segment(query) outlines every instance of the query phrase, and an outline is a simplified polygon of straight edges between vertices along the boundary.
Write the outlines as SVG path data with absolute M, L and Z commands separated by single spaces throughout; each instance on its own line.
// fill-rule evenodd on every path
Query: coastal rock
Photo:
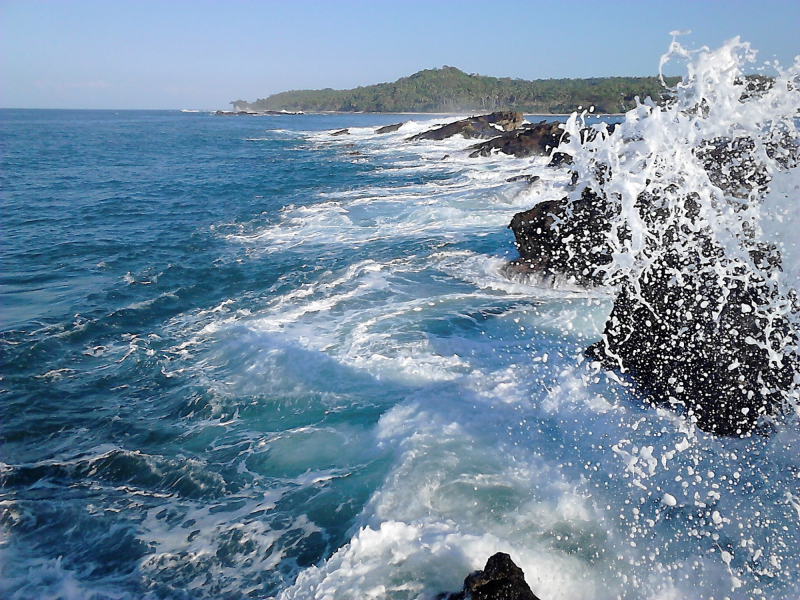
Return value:
M 405 122 L 398 123 L 389 125 L 381 127 L 375 130 L 375 134 L 386 134 L 394 132 L 400 129 L 405 123 Z
M 215 116 L 255 116 L 259 114 L 252 111 L 223 111 L 219 110 L 214 113 Z
M 539 176 L 528 174 L 524 174 L 522 175 L 514 176 L 506 179 L 507 182 L 514 182 L 525 181 L 531 184 L 536 182 L 540 180 Z
M 328 135 L 332 136 L 336 136 L 349 135 L 350 133 L 349 129 L 345 128 L 331 133 Z
M 522 113 L 514 111 L 498 111 L 487 115 L 472 117 L 444 125 L 428 131 L 413 136 L 407 141 L 414 141 L 429 140 L 440 141 L 459 134 L 467 138 L 490 138 L 498 136 L 504 131 L 508 131 L 518 128 L 524 119 Z
M 550 151 L 558 146 L 565 133 L 558 122 L 551 122 L 541 121 L 541 122 L 523 127 L 470 147 L 466 151 L 471 151 L 470 157 L 488 156 L 495 150 L 499 152 L 521 158 L 532 156 L 540 156 L 547 155 Z
M 775 317 L 768 323 L 764 309 L 770 298 L 770 291 L 757 281 L 745 277 L 720 281 L 715 270 L 696 255 L 670 249 L 653 260 L 636 282 L 624 281 L 604 328 L 603 340 L 586 349 L 586 355 L 608 368 L 630 373 L 650 402 L 681 411 L 702 430 L 721 435 L 742 435 L 752 430 L 761 415 L 777 413 L 781 405 L 781 392 L 790 388 L 797 365 L 786 357 L 777 362 L 772 359 L 794 340 L 788 321 Z M 708 251 L 719 251 L 708 241 Z
M 506 275 L 534 275 L 545 278 L 565 278 L 582 285 L 599 284 L 601 276 L 596 267 L 611 263 L 611 251 L 607 248 L 606 233 L 610 227 L 608 215 L 608 203 L 585 188 L 580 199 L 571 203 L 566 199 L 540 202 L 530 210 L 515 214 L 508 227 L 514 232 L 519 258 L 505 265 Z
M 532 591 L 525 580 L 523 571 L 516 565 L 507 553 L 497 553 L 489 558 L 483 570 L 475 571 L 465 578 L 463 588 L 460 592 L 440 595 L 439 600 L 540 600 Z
M 586 355 L 606 368 L 628 374 L 637 385 L 636 392 L 653 405 L 663 405 L 684 414 L 702 430 L 719 435 L 743 435 L 753 430 L 762 415 L 775 415 L 781 412 L 783 394 L 791 388 L 798 363 L 796 355 L 785 356 L 785 349 L 797 344 L 796 336 L 786 318 L 770 313 L 769 304 L 776 296 L 763 277 L 743 269 L 727 269 L 732 263 L 703 227 L 678 229 L 665 225 L 659 247 L 653 248 L 648 266 L 635 279 L 624 279 L 603 332 L 603 340 L 586 349 Z M 513 217 L 511 224 L 520 258 L 505 265 L 506 275 L 533 275 L 550 281 L 561 277 L 582 285 L 602 284 L 602 267 L 611 263 L 611 251 L 606 240 L 612 214 L 609 203 L 586 188 L 578 200 L 545 201 Z M 765 270 L 780 269 L 780 256 L 774 247 L 753 246 L 750 257 Z M 641 213 L 648 219 L 660 219 L 658 197 L 642 198 Z M 699 218 L 699 207 L 686 198 L 688 222 Z M 685 252 L 682 245 L 688 238 L 699 251 Z M 720 266 L 736 276 L 719 277 Z M 750 170 L 757 178 L 760 171 Z
M 243 110 L 225 111 L 218 110 L 213 113 L 217 116 L 274 116 L 297 115 L 305 114 L 301 111 L 293 112 L 283 110 L 279 111 L 271 110 L 263 110 L 255 111 L 247 109 L 241 109 Z
M 791 389 L 799 364 L 797 353 L 787 350 L 797 345 L 797 335 L 784 315 L 772 307 L 774 303 L 797 307 L 797 297 L 779 297 L 777 289 L 770 285 L 771 276 L 781 270 L 781 255 L 774 246 L 753 242 L 748 221 L 743 219 L 739 245 L 749 256 L 753 266 L 727 254 L 725 249 L 715 240 L 695 198 L 688 194 L 683 200 L 681 225 L 667 219 L 669 214 L 655 189 L 639 195 L 639 212 L 651 230 L 660 229 L 659 243 L 650 249 L 647 264 L 635 280 L 624 280 L 603 333 L 603 340 L 586 350 L 586 355 L 610 367 L 630 374 L 653 404 L 665 404 L 685 414 L 702 430 L 721 435 L 744 435 L 755 428 L 761 416 L 781 414 L 784 396 Z M 768 189 L 770 176 L 751 139 L 744 137 L 735 139 L 716 138 L 699 145 L 694 154 L 733 212 L 742 212 L 753 203 L 759 203 Z M 792 166 L 797 146 L 782 146 L 779 140 L 769 151 L 780 155 L 786 166 Z
M 547 166 L 553 168 L 571 165 L 573 162 L 573 157 L 569 154 L 562 152 L 554 152 L 551 157 L 551 159 Z

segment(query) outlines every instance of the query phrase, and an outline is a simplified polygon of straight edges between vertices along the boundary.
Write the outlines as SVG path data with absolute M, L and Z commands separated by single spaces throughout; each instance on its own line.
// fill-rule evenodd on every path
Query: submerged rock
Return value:
M 432 140 L 439 141 L 459 134 L 467 138 L 489 138 L 499 136 L 502 132 L 518 128 L 524 119 L 522 113 L 514 111 L 498 111 L 487 115 L 472 117 L 444 125 L 434 129 L 412 136 L 408 141 Z
M 489 558 L 483 570 L 475 571 L 465 578 L 463 588 L 460 592 L 440 595 L 439 600 L 539 600 L 537 596 L 532 592 L 525 580 L 523 571 L 516 565 L 508 554 L 502 553 L 497 553 Z
M 550 151 L 558 146 L 565 134 L 559 122 L 542 122 L 530 125 L 506 133 L 487 141 L 472 146 L 466 150 L 471 152 L 469 157 L 473 158 L 489 156 L 495 150 L 499 152 L 521 158 L 532 156 L 540 156 L 547 155 Z
M 394 132 L 400 129 L 406 122 L 400 122 L 402 123 L 393 124 L 381 127 L 375 130 L 375 134 L 385 134 Z
M 534 183 L 540 180 L 539 176 L 528 174 L 524 174 L 522 175 L 514 176 L 506 179 L 507 182 L 515 182 L 524 181 L 530 184 Z
M 346 128 L 330 133 L 330 136 L 336 136 L 349 135 L 350 133 L 349 128 Z

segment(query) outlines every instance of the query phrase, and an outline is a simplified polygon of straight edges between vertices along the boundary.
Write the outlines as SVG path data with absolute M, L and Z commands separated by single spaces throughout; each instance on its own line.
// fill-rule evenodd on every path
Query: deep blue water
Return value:
M 799 530 L 785 492 L 796 489 L 794 438 L 719 440 L 687 431 L 677 418 L 636 404 L 612 374 L 598 374 L 582 362 L 582 348 L 598 338 L 611 303 L 605 291 L 545 289 L 504 279 L 498 268 L 513 251 L 510 216 L 563 189 L 569 174 L 545 168 L 546 159 L 465 158 L 465 140 L 409 145 L 402 139 L 446 117 L 382 115 L 311 115 L 237 118 L 163 111 L 60 111 L 2 110 L 0 114 L 2 217 L 0 436 L 1 594 L 9 598 L 210 598 L 323 597 L 327 590 L 344 597 L 415 598 L 458 587 L 465 574 L 495 550 L 511 551 L 549 597 L 605 597 L 655 598 L 688 588 L 704 599 L 733 575 L 712 553 L 736 547 L 741 526 L 753 527 L 752 544 L 765 550 L 752 561 L 777 572 L 766 584 L 749 578 L 735 597 L 791 596 L 798 567 L 790 542 Z M 624 447 L 681 447 L 672 472 L 651 472 L 648 484 L 681 496 L 675 470 L 726 472 L 718 514 L 693 516 L 718 534 L 689 533 L 628 479 Z M 749 456 L 748 491 L 734 486 L 735 452 Z M 417 122 L 390 136 L 373 135 L 373 127 L 412 118 Z M 521 172 L 541 175 L 536 187 L 506 181 Z M 703 493 L 717 493 L 713 477 L 692 484 Z M 328 131 L 353 127 L 351 136 L 331 137 Z
M 380 182 L 398 186 L 418 185 L 438 177 L 424 173 L 382 175 L 375 163 L 343 161 L 339 147 L 317 148 L 295 133 L 338 128 L 341 118 L 320 116 L 248 118 L 223 118 L 163 111 L 5 111 L 2 115 L 2 334 L 3 462 L 12 466 L 3 487 L 14 508 L 4 514 L 12 557 L 5 566 L 13 572 L 27 559 L 63 559 L 59 565 L 91 580 L 119 580 L 136 595 L 159 581 L 143 587 L 128 576 L 151 550 L 135 533 L 146 509 L 162 505 L 161 496 L 174 495 L 201 503 L 232 502 L 253 481 L 236 473 L 231 461 L 241 440 L 226 441 L 197 423 L 248 410 L 247 404 L 216 407 L 195 376 L 165 375 L 164 358 L 182 338 L 173 321 L 236 297 L 239 310 L 257 310 L 266 294 L 307 283 L 321 269 L 338 269 L 365 258 L 414 251 L 420 242 L 386 250 L 379 242 L 342 255 L 341 251 L 283 252 L 262 260 L 250 260 L 248 246 L 228 242 L 228 234 L 246 235 L 276 220 L 281 207 L 314 204 L 322 192 L 330 194 Z M 359 475 L 364 482 L 337 500 L 338 490 L 293 489 L 281 502 L 317 504 L 325 534 L 302 536 L 289 529 L 288 556 L 301 567 L 314 563 L 344 542 L 343 534 L 371 491 L 381 465 L 366 464 Z M 128 488 L 141 488 L 143 507 L 110 515 L 110 507 L 127 503 Z M 394 122 L 394 116 L 353 116 L 347 124 L 372 125 Z M 286 568 L 258 575 L 268 591 L 283 581 Z M 248 141 L 276 128 L 283 130 L 267 143 Z M 323 417 L 305 412 L 286 419 L 314 423 Z M 375 422 L 379 409 L 367 407 L 357 418 Z M 326 514 L 341 504 L 335 515 Z

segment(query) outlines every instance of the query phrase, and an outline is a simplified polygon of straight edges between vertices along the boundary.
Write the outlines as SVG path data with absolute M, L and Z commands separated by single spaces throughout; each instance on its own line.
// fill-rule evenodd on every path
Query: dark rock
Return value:
M 539 600 L 537 596 L 532 592 L 525 580 L 523 571 L 516 565 L 508 554 L 502 553 L 497 553 L 489 558 L 483 571 L 476 571 L 465 577 L 463 589 L 459 592 L 439 595 L 439 600 Z
M 222 111 L 220 110 L 213 113 L 217 116 L 254 116 L 259 114 L 253 111 Z
M 466 138 L 491 138 L 499 135 L 504 131 L 516 129 L 523 121 L 522 113 L 514 111 L 498 111 L 491 114 L 473 117 L 444 125 L 432 130 L 426 131 L 411 137 L 409 141 L 431 140 L 440 141 L 455 135 L 462 135 Z
M 330 133 L 330 136 L 336 136 L 349 135 L 350 133 L 349 129 L 347 128 Z
M 567 153 L 561 152 L 554 152 L 551 157 L 551 159 L 547 166 L 548 167 L 554 167 L 567 166 L 573 164 L 573 157 Z
M 781 270 L 781 255 L 774 246 L 759 242 L 745 210 L 762 200 L 769 188 L 771 176 L 754 140 L 743 138 L 714 138 L 698 146 L 694 153 L 732 215 L 742 214 L 740 230 L 734 233 L 739 250 L 749 255 L 751 262 L 729 255 L 702 213 L 697 194 L 681 194 L 676 184 L 664 187 L 648 180 L 633 207 L 648 234 L 638 256 L 642 270 L 626 274 L 618 273 L 611 283 L 620 287 L 601 340 L 586 350 L 587 356 L 629 376 L 638 395 L 655 405 L 667 406 L 685 415 L 702 430 L 719 435 L 745 435 L 759 425 L 762 415 L 780 416 L 786 408 L 800 369 L 797 332 L 785 314 L 800 311 L 796 291 L 782 296 L 772 276 Z M 579 196 L 541 202 L 530 210 L 515 215 L 509 227 L 513 230 L 520 256 L 505 267 L 506 275 L 535 275 L 546 280 L 562 277 L 584 285 L 607 283 L 603 267 L 611 263 L 612 251 L 607 238 L 619 208 L 603 195 L 586 187 Z M 783 168 L 796 168 L 800 154 L 799 144 L 777 133 L 764 145 L 768 154 Z M 495 149 L 515 153 L 513 144 L 526 133 L 524 129 L 475 146 L 485 153 Z M 610 172 L 606 164 L 596 164 L 592 189 L 601 191 Z M 624 224 L 615 231 L 615 242 L 624 247 L 633 234 Z M 580 132 L 583 143 L 600 134 L 588 129 Z
M 717 138 L 708 141 L 702 146 L 695 150 L 695 154 L 708 174 L 711 182 L 722 190 L 731 198 L 747 201 L 753 194 L 760 195 L 766 191 L 770 180 L 766 167 L 755 155 L 756 150 L 755 143 L 752 139 L 744 137 L 735 139 L 725 138 Z
M 649 230 L 660 231 L 658 244 L 650 248 L 648 264 L 635 280 L 624 280 L 604 329 L 603 341 L 587 349 L 586 355 L 610 367 L 630 374 L 651 403 L 668 405 L 683 413 L 702 430 L 721 435 L 744 435 L 756 427 L 761 415 L 779 415 L 800 363 L 797 354 L 788 350 L 797 345 L 797 335 L 785 316 L 770 307 L 775 299 L 798 310 L 797 297 L 778 297 L 778 291 L 770 283 L 770 274 L 781 270 L 781 257 L 774 246 L 753 242 L 748 233 L 749 223 L 744 219 L 739 244 L 750 255 L 754 268 L 727 255 L 700 214 L 700 206 L 691 194 L 682 200 L 683 223 L 679 225 L 669 218 L 671 207 L 664 205 L 656 190 L 642 193 L 636 205 Z M 716 139 L 706 142 L 694 152 L 713 184 L 725 194 L 725 200 L 735 213 L 758 201 L 768 189 L 770 176 L 751 139 Z
M 780 364 L 772 362 L 768 351 L 752 342 L 764 343 L 777 353 L 795 341 L 789 323 L 783 318 L 774 318 L 769 325 L 762 310 L 771 297 L 767 287 L 746 277 L 720 279 L 712 264 L 705 263 L 696 253 L 686 254 L 671 248 L 655 259 L 638 279 L 638 291 L 629 280 L 622 285 L 604 329 L 603 340 L 586 349 L 586 355 L 608 368 L 630 373 L 647 399 L 655 405 L 665 405 L 682 412 L 702 430 L 721 435 L 742 435 L 752 430 L 762 414 L 776 414 L 782 403 L 781 391 L 789 389 L 797 366 L 786 356 Z M 720 251 L 709 240 L 707 248 L 711 253 Z
M 586 349 L 586 355 L 609 368 L 629 375 L 637 385 L 636 392 L 654 405 L 664 405 L 683 413 L 705 431 L 721 435 L 743 435 L 753 430 L 762 415 L 780 415 L 785 391 L 792 389 L 794 376 L 800 366 L 797 356 L 785 351 L 797 344 L 796 334 L 787 319 L 769 308 L 777 293 L 768 284 L 768 279 L 729 260 L 706 228 L 670 225 L 657 197 L 640 197 L 640 214 L 656 229 L 661 218 L 665 224 L 657 247 L 653 247 L 649 264 L 636 280 L 624 279 L 604 329 L 603 340 Z M 533 275 L 543 278 L 565 277 L 583 285 L 603 283 L 602 266 L 611 263 L 611 251 L 606 240 L 612 214 L 609 203 L 586 188 L 578 200 L 542 201 L 532 209 L 515 215 L 509 227 L 514 231 L 520 258 L 506 265 L 506 275 Z M 764 270 L 780 269 L 780 256 L 774 247 L 758 245 L 750 249 L 751 258 Z M 699 219 L 699 206 L 690 198 L 685 198 L 688 222 Z M 786 298 L 787 302 L 797 303 L 797 298 Z
M 529 125 L 519 129 L 511 131 L 487 141 L 469 147 L 466 151 L 471 151 L 470 157 L 488 156 L 495 150 L 499 152 L 521 158 L 538 155 L 546 155 L 558 146 L 565 133 L 558 122 L 551 122 L 541 121 L 540 123 Z
M 525 181 L 529 183 L 533 183 L 539 180 L 541 177 L 528 174 L 524 174 L 522 175 L 514 176 L 507 179 L 506 178 L 506 182 L 512 182 Z
M 298 115 L 305 114 L 301 112 L 279 111 L 271 110 L 261 110 L 257 111 L 249 110 L 219 111 L 213 113 L 218 116 L 269 116 L 267 115 L 275 116 Z
M 385 134 L 394 132 L 400 129 L 406 122 L 402 122 L 400 123 L 394 124 L 381 127 L 375 130 L 375 134 Z
M 571 203 L 566 199 L 541 202 L 529 210 L 515 215 L 508 227 L 513 231 L 520 257 L 506 265 L 506 274 L 530 274 L 548 278 L 561 276 L 583 285 L 600 283 L 601 275 L 595 268 L 611 262 L 611 253 L 607 246 L 606 235 L 610 228 L 608 203 L 585 188 L 580 199 Z
M 297 111 L 275 110 L 262 110 L 257 112 L 260 115 L 284 116 L 288 115 L 300 115 L 305 114 L 301 111 Z

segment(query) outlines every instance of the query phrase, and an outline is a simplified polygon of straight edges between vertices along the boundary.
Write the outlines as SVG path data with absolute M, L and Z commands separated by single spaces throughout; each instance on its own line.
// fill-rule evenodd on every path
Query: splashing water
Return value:
M 573 155 L 578 183 L 570 198 L 573 206 L 589 192 L 603 207 L 606 223 L 604 252 L 608 263 L 594 266 L 601 282 L 624 288 L 604 337 L 604 354 L 620 367 L 646 372 L 672 403 L 685 405 L 701 426 L 724 433 L 743 433 L 761 416 L 764 422 L 770 413 L 797 413 L 798 334 L 800 323 L 797 228 L 798 206 L 798 105 L 798 64 L 786 70 L 776 66 L 776 77 L 744 77 L 743 66 L 755 60 L 755 53 L 737 38 L 715 51 L 688 52 L 674 40 L 660 67 L 675 57 L 689 60 L 687 77 L 676 87 L 672 101 L 662 108 L 649 101 L 637 105 L 611 135 L 605 130 L 581 144 L 583 119 L 575 114 L 566 125 L 571 140 L 560 149 Z M 637 319 L 657 322 L 647 333 L 657 332 L 653 341 L 637 339 Z M 716 386 L 706 399 L 696 380 L 705 378 Z M 680 366 L 677 354 L 695 355 Z M 632 357 L 634 353 L 650 354 L 650 358 Z
M 504 550 L 515 556 L 542 598 L 792 598 L 798 594 L 800 444 L 797 433 L 797 355 L 800 179 L 798 175 L 798 65 L 778 72 L 773 81 L 744 79 L 741 68 L 756 56 L 746 44 L 734 39 L 718 50 L 687 51 L 674 41 L 661 66 L 675 56 L 689 60 L 688 75 L 666 107 L 641 102 L 610 135 L 602 123 L 596 136 L 584 136 L 586 114 L 571 116 L 565 127 L 569 139 L 558 150 L 572 154 L 577 180 L 569 199 L 575 207 L 588 189 L 606 202 L 608 263 L 597 265 L 603 284 L 628 286 L 634 299 L 649 301 L 642 287 L 654 279 L 653 266 L 675 255 L 691 259 L 670 262 L 666 278 L 688 288 L 693 277 L 721 292 L 700 294 L 679 312 L 702 309 L 723 325 L 726 304 L 742 303 L 740 288 L 759 292 L 747 309 L 761 330 L 749 332 L 747 343 L 766 352 L 770 365 L 788 365 L 791 380 L 779 390 L 784 421 L 775 423 L 771 437 L 722 438 L 702 433 L 690 419 L 677 419 L 661 408 L 641 416 L 630 408 L 629 383 L 597 365 L 559 364 L 556 372 L 523 373 L 517 362 L 513 380 L 490 391 L 476 381 L 464 384 L 486 401 L 514 407 L 505 417 L 510 440 L 487 437 L 483 411 L 474 415 L 444 391 L 435 403 L 417 399 L 383 416 L 378 435 L 398 444 L 395 469 L 368 505 L 353 539 L 323 565 L 307 570 L 280 598 L 348 598 L 354 588 L 365 597 L 407 598 L 458 587 L 450 574 L 481 567 L 488 554 Z M 681 381 L 668 381 L 663 386 L 680 389 Z M 519 384 L 537 381 L 545 390 Z
M 564 125 L 570 136 L 559 150 L 572 154 L 576 181 L 566 171 L 547 168 L 547 158 L 466 157 L 467 140 L 405 144 L 406 138 L 446 119 L 407 122 L 394 134 L 375 135 L 373 114 L 228 120 L 202 115 L 124 117 L 100 132 L 117 128 L 151 136 L 141 149 L 102 140 L 86 153 L 92 163 L 119 150 L 122 169 L 154 152 L 154 168 L 132 193 L 124 183 L 140 167 L 96 182 L 101 200 L 91 211 L 78 201 L 65 203 L 60 212 L 77 207 L 92 233 L 106 226 L 112 250 L 91 245 L 104 236 L 78 239 L 84 255 L 93 252 L 86 302 L 4 333 L 1 595 L 19 600 L 50 598 L 430 599 L 459 587 L 492 553 L 509 552 L 541 600 L 616 599 L 793 600 L 800 596 L 800 441 L 795 382 L 780 389 L 783 415 L 774 414 L 768 435 L 718 436 L 697 427 L 688 414 L 642 402 L 626 373 L 584 356 L 615 310 L 614 287 L 646 300 L 656 267 L 676 256 L 675 281 L 719 282 L 713 298 L 694 298 L 672 321 L 705 311 L 724 323 L 735 297 L 741 314 L 769 323 L 749 337 L 772 363 L 793 365 L 798 316 L 793 299 L 800 283 L 798 239 L 797 66 L 777 71 L 774 79 L 746 79 L 740 75 L 755 53 L 737 39 L 714 51 L 688 52 L 675 42 L 665 60 L 688 60 L 688 75 L 667 107 L 645 101 L 625 116 L 613 134 L 581 135 L 592 115 L 575 115 Z M 598 277 L 605 286 L 540 285 L 506 279 L 502 272 L 512 242 L 505 226 L 518 211 L 566 195 L 577 212 L 586 188 L 607 207 Z M 74 173 L 59 171 L 39 211 L 44 214 Z M 22 160 L 2 174 L 36 168 L 36 183 L 51 162 Z M 114 192 L 141 212 L 120 221 Z M 45 254 L 43 271 L 77 253 Z M 753 295 L 744 314 L 735 280 Z M 522 171 L 540 178 L 530 185 L 508 180 Z M 202 182 L 183 196 L 174 182 Z M 165 147 L 181 169 L 165 170 Z M 30 130 L 24 123 L 3 159 L 14 156 L 14 141 Z M 350 127 L 351 135 L 332 138 L 326 131 Z M 58 152 L 77 162 L 81 153 Z

